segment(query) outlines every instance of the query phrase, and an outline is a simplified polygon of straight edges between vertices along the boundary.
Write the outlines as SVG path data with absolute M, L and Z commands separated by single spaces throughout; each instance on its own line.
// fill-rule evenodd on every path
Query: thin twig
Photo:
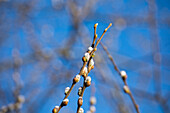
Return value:
M 70 89 L 66 95 L 65 96 L 63 100 L 67 98 L 69 98 L 67 97 L 71 94 L 70 93 L 75 85 L 76 83 L 73 82 Z M 88 62 L 84 62 L 84 63 L 79 73 L 81 75 L 82 72 L 87 63 Z M 58 113 L 63 106 L 62 105 L 62 101 L 57 112 Z
M 96 30 L 98 25 L 98 24 L 97 22 L 94 26 L 94 36 L 92 44 L 92 47 L 94 47 L 95 41 L 97 38 Z
M 82 95 L 81 94 L 82 98 L 86 87 L 85 86 L 85 80 L 88 75 L 88 73 L 89 73 L 91 69 L 89 69 L 89 62 L 92 58 L 93 53 L 97 50 L 97 46 L 101 40 L 105 33 L 112 24 L 110 23 L 109 25 L 104 31 L 102 35 L 97 42 L 94 48 L 90 53 L 90 60 L 89 61 L 85 61 L 84 60 L 83 65 L 79 73 L 79 75 L 84 75 L 82 73 L 86 65 L 88 64 L 88 72 L 86 76 L 84 76 L 84 81 Z M 77 83 L 73 82 L 71 86 L 71 87 L 68 92 L 65 96 L 63 100 L 69 98 L 67 97 L 71 94 L 70 93 L 75 85 Z M 96 28 L 98 24 L 95 24 L 94 27 L 94 38 L 92 44 L 93 45 L 94 44 L 97 37 L 96 32 Z M 59 108 L 56 113 L 58 113 L 63 106 L 63 102 L 62 101 L 59 107 Z M 78 106 L 77 111 L 78 112 L 80 107 L 82 106 Z
M 88 71 L 86 76 L 84 76 L 84 80 L 82 92 L 80 96 L 81 97 L 83 97 L 84 92 L 86 88 L 85 83 L 86 78 L 88 75 L 90 71 L 90 70 L 89 66 L 90 67 L 89 63 L 91 59 L 92 61 L 92 55 L 97 49 L 97 47 L 99 43 L 103 37 L 105 33 L 112 25 L 112 23 L 109 24 L 109 25 L 104 31 L 100 38 L 98 39 L 96 44 L 94 48 L 93 49 L 93 50 L 90 54 L 90 59 L 88 63 L 88 68 L 87 66 Z M 94 44 L 97 37 L 96 32 L 96 28 L 98 24 L 95 24 L 94 27 L 94 37 L 92 45 Z M 78 113 L 80 108 L 82 107 L 79 105 L 78 104 L 77 113 Z
M 103 46 L 102 47 L 107 54 L 109 58 L 114 66 L 114 68 L 121 77 L 120 69 L 119 71 L 118 67 L 115 62 L 113 58 L 110 54 L 109 51 L 108 51 L 106 46 L 105 46 L 101 43 L 99 43 Z M 131 92 L 131 91 L 128 93 L 127 93 L 130 97 L 135 108 L 137 113 L 141 113 L 139 111 L 139 109 L 138 105 L 137 105 L 135 100 Z M 125 86 L 128 86 L 128 83 L 127 85 L 126 79 L 124 79 L 122 78 L 123 81 Z M 129 90 L 130 90 L 130 89 L 129 88 Z
M 112 25 L 112 24 L 111 22 L 107 28 L 106 28 L 101 36 L 97 41 L 96 46 L 95 44 L 94 50 L 96 48 L 103 37 L 106 32 Z

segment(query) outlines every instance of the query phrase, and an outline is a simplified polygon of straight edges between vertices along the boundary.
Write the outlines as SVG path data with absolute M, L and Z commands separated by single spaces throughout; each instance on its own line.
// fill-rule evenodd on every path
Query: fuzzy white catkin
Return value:
M 94 64 L 94 60 L 92 58 L 90 61 L 90 66 L 93 66 Z
M 53 113 L 56 113 L 59 110 L 59 106 L 55 106 L 53 110 L 54 110 Z M 55 110 L 54 109 L 55 109 Z
M 59 109 L 59 106 L 55 106 L 56 109 Z
M 25 97 L 23 95 L 19 95 L 18 98 L 19 103 L 23 103 L 25 101 Z
M 87 74 L 87 67 L 84 67 L 83 72 L 85 74 Z
M 125 85 L 123 88 L 125 92 L 125 93 L 129 93 L 130 92 L 129 87 Z
M 68 91 L 69 93 L 70 87 L 66 87 L 65 90 L 65 95 L 67 95 Z
M 94 106 L 90 106 L 90 111 L 93 113 L 96 111 L 96 107 Z
M 79 81 L 80 79 L 80 75 L 78 74 L 77 73 L 76 77 Z
M 82 108 L 80 108 L 78 112 L 79 113 L 84 113 L 84 109 Z
M 86 83 L 88 81 L 91 82 L 91 77 L 89 75 L 85 80 Z
M 90 56 L 88 52 L 87 51 L 84 55 L 87 61 L 90 59 Z
M 124 71 L 122 71 L 120 72 L 121 76 L 126 76 L 126 72 Z
M 79 97 L 82 93 L 82 87 L 79 87 L 78 92 Z
M 69 102 L 69 99 L 64 99 L 63 102 Z
M 90 103 L 93 105 L 96 104 L 96 97 L 92 96 L 90 99 Z
M 87 49 L 91 52 L 93 49 L 94 48 L 90 47 Z

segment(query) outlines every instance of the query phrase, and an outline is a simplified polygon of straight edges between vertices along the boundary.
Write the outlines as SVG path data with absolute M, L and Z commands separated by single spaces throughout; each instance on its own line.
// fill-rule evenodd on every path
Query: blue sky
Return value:
M 24 113 L 34 102 L 37 102 L 36 107 L 42 107 L 37 112 L 45 113 L 50 112 L 54 106 L 62 101 L 64 94 L 64 88 L 71 85 L 73 76 L 77 74 L 82 65 L 81 58 L 89 45 L 91 44 L 87 43 L 93 39 L 93 26 L 96 22 L 99 23 L 97 31 L 99 37 L 110 22 L 114 23 L 102 40 L 115 60 L 119 68 L 127 71 L 128 77 L 127 81 L 130 88 L 134 89 L 136 88 L 145 91 L 154 95 L 156 91 L 154 87 L 154 80 L 153 67 L 159 65 L 155 65 L 152 54 L 151 43 L 158 38 L 160 51 L 158 53 L 161 57 L 160 74 L 161 72 L 161 96 L 165 98 L 169 96 L 170 86 L 170 76 L 170 56 L 170 26 L 169 22 L 170 14 L 170 0 L 155 0 L 155 9 L 151 4 L 154 16 L 156 27 L 152 28 L 147 20 L 150 15 L 148 1 L 138 0 L 110 0 L 106 1 L 100 0 L 93 6 L 79 25 L 79 32 L 76 32 L 73 22 L 73 16 L 71 15 L 67 0 L 37 0 L 33 1 L 19 0 L 8 0 L 0 3 L 0 31 L 2 42 L 0 45 L 0 63 L 2 63 L 0 70 L 1 79 L 0 80 L 0 88 L 2 88 L 7 99 L 3 102 L 0 103 L 0 106 L 8 104 L 14 101 L 15 99 L 11 93 L 15 88 L 15 84 L 11 76 L 15 71 L 11 64 L 9 69 L 4 69 L 4 62 L 13 62 L 14 49 L 18 49 L 21 59 L 39 49 L 38 45 L 45 55 L 52 55 L 52 60 L 47 62 L 37 58 L 36 55 L 31 56 L 27 59 L 22 61 L 24 65 L 21 66 L 19 70 L 23 85 L 23 89 L 19 92 L 29 98 L 29 92 L 37 89 L 37 94 L 27 103 L 23 104 L 23 108 L 20 110 Z M 95 95 L 97 99 L 96 109 L 96 113 L 112 113 L 118 109 L 112 105 L 116 104 L 113 100 L 107 100 L 107 95 L 111 89 L 116 90 L 107 84 L 102 83 L 98 74 L 98 68 L 95 68 L 90 74 L 94 83 L 95 83 L 96 91 Z M 100 56 L 102 64 L 104 73 L 106 73 L 111 80 L 114 80 L 119 87 L 121 93 L 128 108 L 131 112 L 135 112 L 135 111 L 129 97 L 122 91 L 123 84 L 117 73 L 113 69 L 113 67 L 100 45 L 99 46 L 96 55 Z M 159 103 L 144 97 L 143 98 L 139 97 L 132 92 L 138 104 L 139 104 L 141 113 L 164 113 Z M 81 83 L 78 83 L 69 96 L 70 102 L 61 112 L 66 113 L 75 112 L 77 105 L 77 90 Z M 69 70 L 72 76 L 68 76 L 67 80 L 62 79 L 60 84 L 50 83 L 50 76 L 47 74 L 55 72 L 54 76 L 62 74 L 62 70 Z M 65 58 L 60 54 L 61 49 L 71 44 L 66 42 L 70 39 L 70 38 L 78 37 L 70 48 L 70 59 Z M 87 91 L 85 91 L 83 107 L 86 112 L 89 108 L 89 101 L 91 88 L 87 88 Z M 44 92 L 51 88 L 53 89 L 53 93 L 45 99 L 43 97 Z M 77 1 L 77 5 L 80 10 L 87 1 Z M 31 81 L 30 76 L 35 73 L 35 79 Z M 104 88 L 105 93 L 102 94 L 102 88 Z M 84 35 L 78 35 L 80 31 Z M 158 37 L 154 37 L 155 31 Z M 45 66 L 41 68 L 40 67 L 45 64 Z M 36 45 L 30 45 L 34 43 Z M 7 89 L 11 89 L 8 92 Z M 167 103 L 169 106 L 169 101 Z

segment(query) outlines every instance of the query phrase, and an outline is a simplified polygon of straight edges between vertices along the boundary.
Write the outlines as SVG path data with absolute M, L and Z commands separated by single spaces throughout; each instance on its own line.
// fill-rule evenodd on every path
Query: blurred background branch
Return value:
M 93 24 L 99 23 L 97 32 L 100 37 L 103 29 L 112 21 L 113 26 L 108 32 L 102 42 L 108 49 L 121 71 L 125 69 L 128 75 L 127 82 L 139 106 L 141 113 L 170 113 L 170 88 L 170 53 L 170 41 L 169 37 L 170 33 L 170 2 L 167 0 L 156 0 L 137 1 L 123 0 L 86 0 L 84 1 L 76 0 L 0 0 L 0 87 L 0 112 L 19 113 L 45 113 L 50 112 L 56 103 L 60 103 L 63 98 L 64 87 L 70 86 L 73 77 L 82 66 L 81 59 L 87 47 L 89 47 L 93 38 Z M 121 86 L 123 86 L 121 79 L 113 69 L 113 67 L 99 43 L 98 51 L 96 52 L 95 63 L 96 68 L 89 74 L 95 84 L 95 96 L 97 100 L 96 106 L 96 113 L 133 113 L 135 110 L 129 98 L 124 94 Z M 76 89 L 80 86 L 82 81 L 81 81 L 72 92 L 69 98 L 70 101 L 68 106 L 61 110 L 62 113 L 75 113 L 78 98 Z M 87 89 L 85 94 L 83 107 L 86 113 L 89 109 L 89 100 L 91 96 L 91 90 Z

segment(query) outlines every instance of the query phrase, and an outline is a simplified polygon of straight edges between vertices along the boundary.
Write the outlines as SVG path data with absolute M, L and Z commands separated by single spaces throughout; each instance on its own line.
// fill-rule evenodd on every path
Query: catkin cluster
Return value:
M 80 71 L 73 79 L 71 87 L 66 87 L 65 89 L 65 93 L 64 91 L 65 96 L 63 100 L 59 106 L 55 106 L 52 111 L 54 113 L 58 113 L 62 107 L 67 105 L 69 101 L 68 97 L 73 88 L 77 82 L 79 82 L 81 77 L 85 78 L 84 79 L 83 84 L 80 88 L 79 86 L 78 93 L 79 97 L 77 102 L 78 106 L 77 109 L 77 113 L 84 113 L 84 109 L 81 107 L 83 104 L 83 96 L 85 89 L 91 85 L 91 77 L 89 76 L 88 75 L 90 71 L 94 68 L 94 61 L 93 57 L 95 56 L 95 51 L 97 50 L 97 46 L 101 40 L 105 33 L 110 27 L 112 24 L 111 22 L 109 25 L 104 31 L 100 38 L 96 41 L 97 37 L 96 30 L 98 24 L 97 22 L 94 26 L 94 37 L 91 45 L 84 54 L 83 58 L 82 56 L 83 65 Z M 92 111 L 96 112 L 95 111 L 95 108 L 94 105 Z M 93 102 L 94 104 L 96 103 L 94 102 Z

